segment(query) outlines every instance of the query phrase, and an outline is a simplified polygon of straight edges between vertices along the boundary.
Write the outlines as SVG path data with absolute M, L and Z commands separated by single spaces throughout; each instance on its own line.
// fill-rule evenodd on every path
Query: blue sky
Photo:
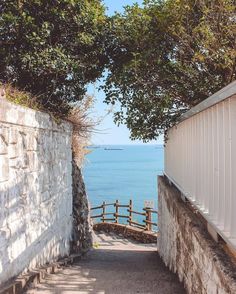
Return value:
M 125 1 L 119 0 L 103 0 L 104 3 L 107 8 L 108 14 L 113 14 L 115 11 L 120 12 L 122 11 L 124 6 L 128 5 L 132 5 L 134 3 L 142 4 L 143 0 L 123 0 Z
M 117 144 L 123 145 L 132 144 L 142 144 L 142 142 L 137 140 L 132 142 L 129 138 L 130 133 L 126 126 L 124 125 L 119 126 L 119 127 L 114 124 L 112 114 L 107 115 L 107 113 L 110 108 L 111 107 L 103 103 L 105 96 L 104 92 L 101 91 L 97 92 L 96 87 L 100 84 L 96 83 L 98 84 L 88 86 L 88 94 L 94 94 L 96 101 L 93 109 L 91 115 L 96 118 L 103 118 L 100 124 L 96 127 L 97 131 L 92 136 L 91 143 L 98 145 L 102 144 L 106 145 Z M 135 0 L 137 1 L 129 0 L 105 0 L 103 1 L 107 9 L 107 13 L 112 14 L 116 11 L 120 12 L 123 11 L 123 6 L 130 5 L 134 3 L 142 4 L 143 0 Z M 161 138 L 156 141 L 150 142 L 149 144 L 163 144 L 163 138 Z

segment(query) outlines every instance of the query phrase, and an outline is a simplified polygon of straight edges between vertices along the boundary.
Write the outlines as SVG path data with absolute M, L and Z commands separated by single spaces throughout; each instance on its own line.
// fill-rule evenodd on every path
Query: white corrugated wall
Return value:
M 208 98 L 210 102 L 208 106 L 206 99 L 204 107 L 195 106 L 195 111 L 191 111 L 190 115 L 185 115 L 185 119 L 176 126 L 172 128 L 168 131 L 168 137 L 165 149 L 165 174 L 181 191 L 201 212 L 210 223 L 214 226 L 224 239 L 228 240 L 231 244 L 236 247 L 236 82 L 231 84 L 230 93 L 227 87 L 219 92 L 221 96 L 215 94 L 214 99 Z

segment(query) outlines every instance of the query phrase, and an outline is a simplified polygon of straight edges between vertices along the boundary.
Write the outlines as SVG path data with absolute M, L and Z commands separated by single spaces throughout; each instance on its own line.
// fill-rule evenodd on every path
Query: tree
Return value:
M 107 33 L 107 53 L 109 57 L 108 75 L 104 87 L 107 103 L 120 105 L 120 109 L 115 114 L 115 122 L 120 123 L 125 123 L 130 130 L 132 139 L 141 139 L 145 141 L 155 139 L 169 127 L 175 124 L 181 114 L 187 109 L 205 99 L 212 94 L 235 79 L 236 54 L 235 47 L 235 9 L 234 0 L 175 0 L 157 1 L 144 1 L 143 9 L 137 5 L 127 6 L 124 14 L 117 14 L 110 19 L 110 29 Z
M 83 99 L 87 84 L 94 81 L 102 74 L 106 60 L 104 44 L 104 29 L 106 25 L 105 9 L 99 0 L 0 0 L 0 81 L 3 83 L 11 83 L 19 89 L 28 91 L 37 97 L 41 104 L 50 111 L 59 113 L 64 116 L 69 110 L 73 102 Z

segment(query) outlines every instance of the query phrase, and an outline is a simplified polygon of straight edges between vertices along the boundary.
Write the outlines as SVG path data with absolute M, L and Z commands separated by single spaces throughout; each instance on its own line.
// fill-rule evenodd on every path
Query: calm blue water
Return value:
M 163 146 L 159 145 L 150 145 L 116 146 L 100 146 L 100 148 L 90 150 L 93 151 L 87 155 L 87 161 L 84 168 L 84 177 L 88 195 L 92 207 L 93 206 L 98 206 L 104 201 L 109 202 L 113 202 L 117 199 L 123 204 L 128 204 L 130 198 L 133 200 L 133 208 L 141 212 L 144 205 L 144 200 L 155 200 L 155 208 L 157 208 L 157 175 L 162 174 L 163 168 Z M 121 148 L 124 150 L 103 150 L 108 147 L 109 148 Z

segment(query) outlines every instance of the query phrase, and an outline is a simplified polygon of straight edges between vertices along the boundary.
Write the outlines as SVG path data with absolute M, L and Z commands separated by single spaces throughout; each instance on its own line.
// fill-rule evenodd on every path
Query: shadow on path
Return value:
M 100 234 L 96 236 L 96 243 L 97 249 L 93 249 L 85 258 L 69 267 L 65 268 L 58 273 L 47 277 L 44 283 L 41 284 L 35 289 L 30 290 L 26 293 L 57 293 L 66 294 L 73 293 L 126 294 L 136 293 L 149 294 L 155 293 L 158 294 L 184 294 L 185 290 L 178 280 L 176 275 L 170 273 L 161 260 L 154 245 L 146 245 L 128 241 L 113 235 Z

